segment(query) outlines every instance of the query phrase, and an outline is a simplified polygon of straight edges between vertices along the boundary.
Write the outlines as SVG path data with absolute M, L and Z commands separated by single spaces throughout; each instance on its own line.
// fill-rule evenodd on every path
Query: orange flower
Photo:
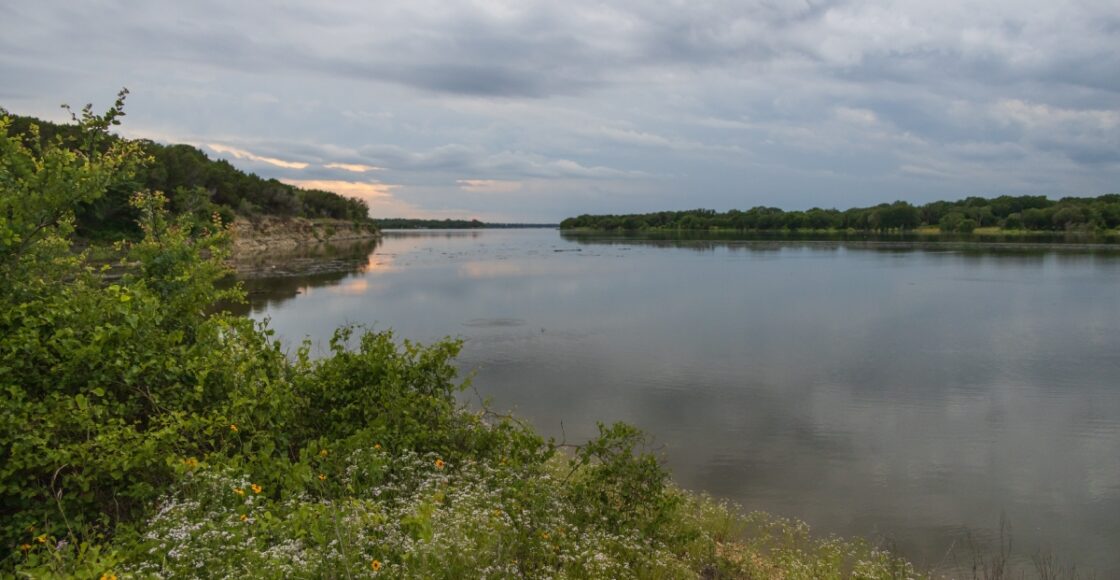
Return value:
M 434 463 L 436 469 L 438 470 L 442 470 L 445 466 L 445 462 L 441 459 L 436 459 Z
M 235 424 L 230 424 L 230 430 L 235 433 L 239 431 L 238 426 Z
M 259 485 L 254 483 L 250 487 L 254 494 L 259 494 L 262 492 L 263 488 Z
M 327 478 L 328 477 L 324 474 L 320 473 L 317 478 L 321 481 L 325 481 Z
M 32 547 L 30 544 L 24 543 L 19 546 L 20 550 L 25 552 L 29 551 Z
M 247 515 L 246 514 L 242 514 L 239 519 L 243 522 L 245 522 L 249 519 Z
M 376 450 L 380 450 L 382 448 L 380 444 L 379 443 L 375 443 L 373 447 L 375 451 Z
M 243 488 L 238 487 L 233 489 L 233 492 L 239 496 L 244 496 L 245 492 Z
M 189 469 L 193 470 L 198 467 L 199 463 L 196 458 L 190 457 L 191 458 L 186 458 L 182 460 L 184 465 Z
M 106 572 L 100 576 L 100 580 L 117 580 L 117 576 L 111 572 Z
M 371 561 L 370 566 L 371 570 L 375 571 L 375 572 L 379 571 L 382 567 L 382 563 L 379 560 L 375 559 Z

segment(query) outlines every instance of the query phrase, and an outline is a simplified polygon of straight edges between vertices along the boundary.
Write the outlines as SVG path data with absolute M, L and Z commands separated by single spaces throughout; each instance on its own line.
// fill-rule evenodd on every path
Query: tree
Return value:
M 71 113 L 77 127 L 76 133 L 66 137 L 60 134 L 45 139 L 36 125 L 29 125 L 26 135 L 12 135 L 8 133 L 12 122 L 5 112 L 0 121 L 0 232 L 0 289 L 12 291 L 12 286 L 25 282 L 30 273 L 42 274 L 40 267 L 76 263 L 69 255 L 68 237 L 75 231 L 75 210 L 96 201 L 113 185 L 128 181 L 142 158 L 135 144 L 109 138 L 109 128 L 119 124 L 127 91 L 122 90 L 111 108 L 104 115 L 94 115 L 89 104 L 79 114 Z

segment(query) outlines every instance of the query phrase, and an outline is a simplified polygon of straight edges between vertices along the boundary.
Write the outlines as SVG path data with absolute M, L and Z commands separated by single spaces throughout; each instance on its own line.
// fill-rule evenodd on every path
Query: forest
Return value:
M 169 211 L 176 215 L 193 215 L 200 224 L 206 224 L 216 211 L 227 224 L 237 217 L 251 218 L 259 215 L 368 221 L 368 207 L 365 201 L 322 190 L 303 189 L 239 170 L 225 160 L 210 158 L 198 148 L 184 144 L 163 144 L 148 140 L 135 140 L 140 152 L 149 161 L 137 168 L 129 181 L 116 184 L 96 199 L 75 208 L 76 234 L 82 238 L 95 240 L 138 239 L 142 233 L 137 225 L 140 216 L 137 209 L 130 204 L 130 195 L 137 190 L 162 191 L 168 197 Z M 53 123 L 26 116 L 10 115 L 0 108 L 0 113 L 9 119 L 11 135 L 22 135 L 26 146 L 40 148 L 58 138 L 70 148 L 82 147 L 77 125 Z M 99 146 L 103 151 L 122 138 L 110 134 Z
M 1070 232 L 1075 231 L 1088 233 L 1120 227 L 1120 194 L 1113 193 L 1094 197 L 1066 197 L 1056 201 L 1043 196 L 968 197 L 957 201 L 938 201 L 916 206 L 904 201 L 840 210 L 815 207 L 804 211 L 787 211 L 774 207 L 755 207 L 745 211 L 733 209 L 723 213 L 708 209 L 615 215 L 583 215 L 562 220 L 560 229 L 629 230 L 737 230 L 741 231 L 810 230 L 904 231 L 922 228 L 935 228 L 943 232 L 970 233 L 979 228 L 995 228 L 1009 230 Z

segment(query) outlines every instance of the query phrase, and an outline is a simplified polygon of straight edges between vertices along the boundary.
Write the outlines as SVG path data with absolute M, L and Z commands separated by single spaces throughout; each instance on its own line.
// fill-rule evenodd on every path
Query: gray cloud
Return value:
M 999 0 L 978 5 L 957 0 L 926 4 L 867 1 L 802 2 L 717 0 L 685 7 L 637 0 L 450 4 L 426 0 L 404 3 L 122 2 L 27 1 L 9 6 L 0 28 L 0 104 L 13 111 L 57 116 L 57 103 L 107 99 L 123 84 L 133 89 L 125 131 L 166 140 L 226 144 L 263 157 L 310 164 L 302 171 L 244 158 L 232 160 L 263 175 L 297 179 L 355 179 L 358 175 L 326 164 L 366 164 L 384 168 L 359 177 L 397 185 L 392 194 L 412 203 L 549 219 L 586 211 L 644 211 L 663 207 L 838 206 L 900 198 L 918 201 L 987 192 L 1091 195 L 1118 188 L 1120 157 L 1115 116 L 1120 113 L 1120 64 L 1113 56 L 1120 20 L 1108 1 L 1069 3 Z M 533 187 L 510 188 L 499 209 L 455 186 L 461 180 L 533 181 Z

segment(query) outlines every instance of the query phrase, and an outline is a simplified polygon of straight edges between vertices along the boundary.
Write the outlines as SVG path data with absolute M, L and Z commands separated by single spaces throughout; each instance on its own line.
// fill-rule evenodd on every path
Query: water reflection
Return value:
M 1098 248 L 1016 249 L 854 241 L 576 239 L 544 230 L 389 234 L 350 270 L 256 281 L 253 313 L 271 317 L 273 327 L 293 344 L 305 336 L 324 343 L 336 326 L 349 321 L 393 328 L 403 336 L 427 342 L 449 334 L 467 339 L 460 363 L 485 397 L 528 418 L 546 433 L 577 439 L 592 435 L 596 421 L 628 420 L 655 434 L 679 482 L 756 508 L 805 519 L 822 531 L 888 538 L 921 563 L 938 564 L 967 528 L 982 538 L 995 535 L 1002 514 L 1012 522 L 1019 559 L 1043 547 L 1095 569 L 1103 577 L 1120 577 L 1120 463 L 1120 332 L 1120 261 L 1116 252 Z
M 249 298 L 249 303 L 224 305 L 229 311 L 240 315 L 257 313 L 269 308 L 277 308 L 310 288 L 335 286 L 354 276 L 375 269 L 386 269 L 390 259 L 375 259 L 378 240 L 354 240 L 319 244 L 286 250 L 270 250 L 257 253 L 238 255 L 232 264 Z M 353 292 L 362 293 L 369 287 L 365 280 L 352 280 L 343 290 L 348 288 Z

